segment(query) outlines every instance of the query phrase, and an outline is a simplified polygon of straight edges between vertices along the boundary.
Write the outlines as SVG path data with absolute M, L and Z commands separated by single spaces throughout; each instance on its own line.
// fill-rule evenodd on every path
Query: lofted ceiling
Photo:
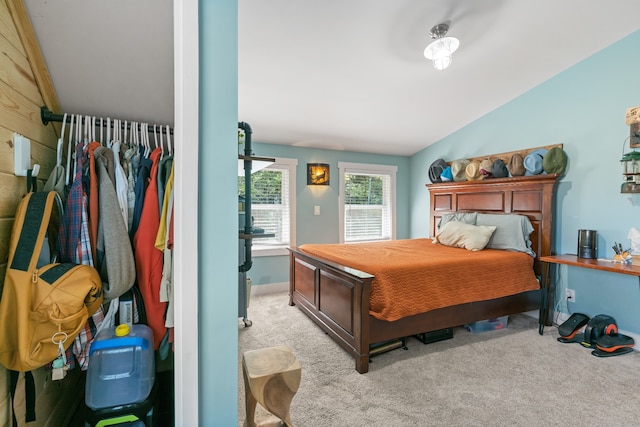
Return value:
M 239 90 L 239 120 L 252 124 L 255 141 L 300 146 L 397 155 L 411 155 L 451 133 L 640 28 L 640 2 L 633 0 L 606 2 L 599 0 L 405 0 L 383 1 L 357 0 L 239 0 Z M 61 1 L 25 0 L 63 110 L 67 112 L 173 124 L 173 3 L 169 0 L 69 0 Z M 461 41 L 450 68 L 439 73 L 423 55 L 431 27 L 443 21 L 450 21 L 449 35 Z

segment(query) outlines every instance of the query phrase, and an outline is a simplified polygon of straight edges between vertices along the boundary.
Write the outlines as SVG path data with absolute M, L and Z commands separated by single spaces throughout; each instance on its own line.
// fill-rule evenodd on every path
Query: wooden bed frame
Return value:
M 439 309 L 389 322 L 380 320 L 369 314 L 370 285 L 375 276 L 351 268 L 308 255 L 294 247 L 290 247 L 290 305 L 295 305 L 354 357 L 358 373 L 367 373 L 369 366 L 371 345 L 391 340 L 462 325 L 471 322 L 539 309 L 541 313 L 540 324 L 550 324 L 543 297 L 551 290 L 545 288 L 547 281 L 542 279 L 543 267 L 538 258 L 551 254 L 555 189 L 558 175 L 550 174 L 485 180 L 428 184 L 430 195 L 430 228 L 432 235 L 439 220 L 444 214 L 458 212 L 511 213 L 526 215 L 535 229 L 531 235 L 532 247 L 536 254 L 534 269 L 544 285 L 539 290 L 526 292 L 503 298 L 469 303 Z

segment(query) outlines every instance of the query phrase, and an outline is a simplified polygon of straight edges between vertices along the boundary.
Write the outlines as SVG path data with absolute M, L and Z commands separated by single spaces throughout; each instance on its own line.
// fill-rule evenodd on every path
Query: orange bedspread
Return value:
M 383 242 L 352 244 L 305 244 L 298 248 L 305 253 L 363 271 L 375 276 L 372 285 L 370 301 L 370 314 L 379 319 L 390 321 L 435 309 L 469 302 L 493 299 L 540 288 L 533 270 L 533 258 L 525 253 L 488 249 L 475 252 L 432 243 L 431 239 L 408 239 Z

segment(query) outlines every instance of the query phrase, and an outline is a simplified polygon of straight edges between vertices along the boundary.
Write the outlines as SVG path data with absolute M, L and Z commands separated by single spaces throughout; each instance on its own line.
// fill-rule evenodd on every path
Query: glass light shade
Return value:
M 433 61 L 433 65 L 435 69 L 441 71 L 449 67 L 452 61 L 452 54 L 456 51 L 459 46 L 459 40 L 453 37 L 443 37 L 445 38 L 440 38 L 428 45 L 424 51 L 424 57 Z

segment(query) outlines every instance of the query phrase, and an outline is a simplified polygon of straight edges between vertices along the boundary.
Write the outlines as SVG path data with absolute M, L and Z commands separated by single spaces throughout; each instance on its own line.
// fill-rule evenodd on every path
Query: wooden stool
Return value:
M 279 346 L 244 352 L 243 357 L 243 372 L 245 391 L 245 399 L 246 413 L 245 426 L 252 427 L 257 426 L 254 417 L 257 403 L 284 423 L 285 426 L 292 426 L 290 414 L 290 404 L 299 386 L 301 378 L 301 366 L 289 346 Z

